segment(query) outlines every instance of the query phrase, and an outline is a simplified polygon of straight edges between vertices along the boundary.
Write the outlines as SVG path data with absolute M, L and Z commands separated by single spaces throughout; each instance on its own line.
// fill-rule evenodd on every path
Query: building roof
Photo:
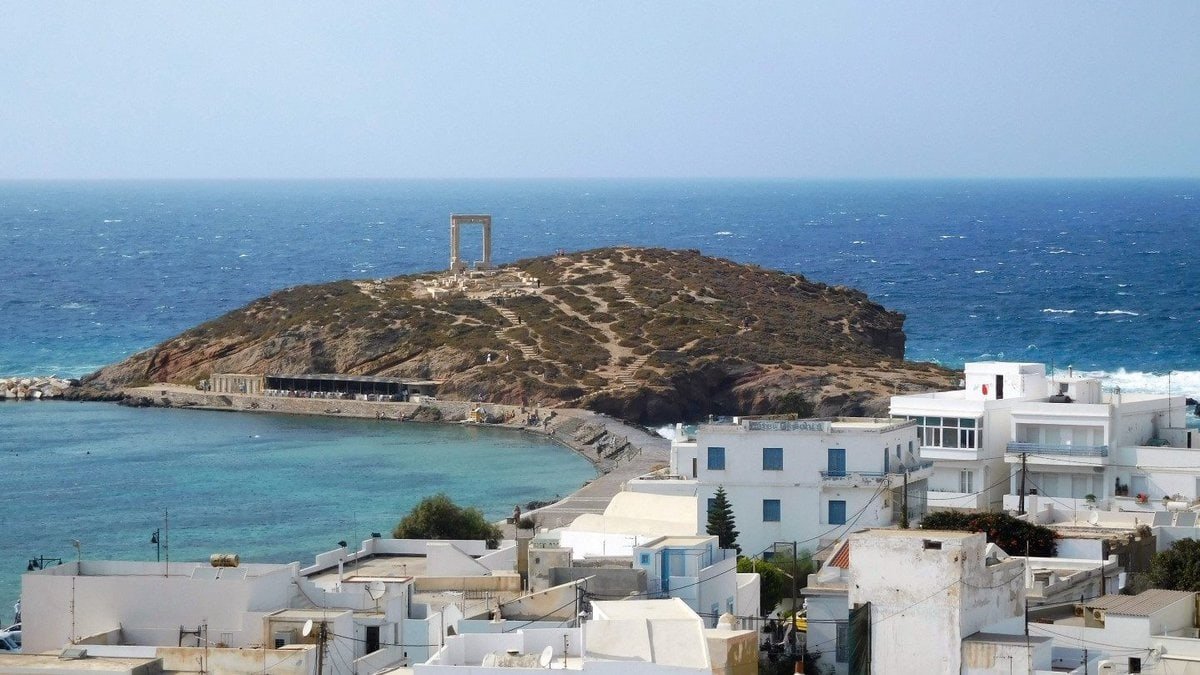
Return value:
M 678 597 L 665 600 L 603 601 L 592 602 L 595 619 L 585 623 L 587 658 L 630 662 L 631 661 L 694 669 L 709 672 L 711 667 L 702 619 Z
M 148 666 L 160 660 L 155 657 L 87 657 L 79 659 L 64 660 L 59 657 L 59 652 L 43 654 L 17 654 L 6 652 L 0 654 L 0 672 L 32 672 L 45 671 L 50 673 L 59 672 L 135 673 L 149 671 Z M 88 645 L 79 645 L 80 649 L 86 650 Z
M 829 566 L 836 567 L 843 569 L 850 569 L 850 543 L 847 539 L 836 551 L 828 563 Z
M 1021 634 L 1007 634 L 978 632 L 964 638 L 964 641 L 970 642 L 994 644 L 1017 644 L 1021 645 L 1030 644 L 1039 644 L 1052 641 L 1052 638 L 1043 636 L 1028 636 Z
M 427 384 L 438 384 L 438 382 L 429 380 L 418 380 L 399 378 L 337 374 L 306 373 L 298 374 L 276 373 L 268 373 L 263 377 L 274 378 L 281 378 L 297 380 L 338 382 L 373 383 L 414 384 L 429 385 Z
M 674 496 L 635 492 L 618 492 L 602 514 L 584 514 L 579 516 L 565 530 L 569 532 L 588 532 L 650 536 L 694 536 L 698 535 L 697 516 L 697 498 L 693 496 Z
M 1195 595 L 1193 592 L 1158 589 L 1150 589 L 1135 596 L 1113 595 L 1106 595 L 1084 603 L 1089 608 L 1105 610 L 1107 614 L 1147 617 L 1177 602 L 1191 598 Z

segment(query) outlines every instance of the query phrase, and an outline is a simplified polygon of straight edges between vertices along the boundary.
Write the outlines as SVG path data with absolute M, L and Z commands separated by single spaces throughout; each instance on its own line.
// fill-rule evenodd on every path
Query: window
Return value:
M 779 522 L 781 519 L 781 504 L 779 499 L 764 499 L 762 503 L 763 517 L 763 522 Z
M 713 496 L 707 499 L 707 507 L 706 512 L 711 513 L 714 508 L 716 504 L 716 500 Z
M 846 502 L 843 500 L 830 500 L 828 503 L 828 520 L 829 524 L 839 525 L 846 523 Z
M 929 417 L 910 416 L 906 418 L 918 422 L 917 432 L 918 442 L 924 447 L 961 448 L 976 449 L 981 448 L 981 425 L 979 420 L 972 418 Z
M 974 493 L 974 488 L 973 479 L 974 471 L 965 469 L 960 471 L 960 479 L 959 492 L 964 493 Z
M 836 637 L 835 660 L 839 663 L 847 663 L 849 659 L 848 628 L 848 622 L 837 622 L 836 627 Z
M 1148 476 L 1144 474 L 1132 474 L 1130 478 L 1130 492 L 1134 495 L 1142 494 L 1149 495 L 1148 480 Z
M 783 471 L 783 453 L 781 448 L 762 448 L 762 466 L 763 470 Z
M 709 447 L 707 450 L 707 470 L 725 470 L 725 447 Z
M 639 561 L 640 565 L 645 566 L 650 565 L 650 553 L 641 553 L 639 557 Z
M 842 448 L 829 448 L 827 456 L 827 474 L 831 476 L 842 476 L 846 475 L 846 450 Z

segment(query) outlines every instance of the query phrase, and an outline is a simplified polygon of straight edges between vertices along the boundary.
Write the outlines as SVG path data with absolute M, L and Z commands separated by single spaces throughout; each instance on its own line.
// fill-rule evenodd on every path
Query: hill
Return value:
M 819 414 L 884 414 L 890 393 L 952 387 L 958 375 L 932 365 L 904 362 L 903 315 L 883 308 L 858 290 L 811 282 L 803 277 L 705 256 L 696 251 L 620 247 L 528 259 L 498 268 L 455 277 L 440 273 L 300 286 L 273 293 L 89 376 L 84 383 L 101 391 L 154 382 L 195 383 L 214 372 L 331 373 L 439 379 L 441 398 L 550 406 L 565 404 L 605 412 L 633 422 L 654 424 L 709 415 L 795 411 Z

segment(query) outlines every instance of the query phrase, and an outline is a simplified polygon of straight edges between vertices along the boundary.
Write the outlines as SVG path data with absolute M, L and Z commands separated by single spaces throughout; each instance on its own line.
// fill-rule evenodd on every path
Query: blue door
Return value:
M 671 575 L 670 556 L 670 549 L 663 549 L 660 553 L 660 557 L 661 561 L 660 566 L 661 591 L 664 595 L 669 592 L 669 580 Z
M 828 520 L 829 524 L 836 524 L 838 525 L 846 523 L 846 502 L 843 500 L 830 500 L 828 503 Z
M 844 476 L 846 473 L 845 449 L 839 448 L 829 448 L 828 452 L 827 473 L 832 476 Z

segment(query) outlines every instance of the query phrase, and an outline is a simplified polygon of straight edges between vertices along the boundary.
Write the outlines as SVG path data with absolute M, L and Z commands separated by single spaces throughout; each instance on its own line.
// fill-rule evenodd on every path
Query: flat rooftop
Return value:
M 265 563 L 242 563 L 235 567 L 214 567 L 208 562 L 151 562 L 131 561 L 85 560 L 77 562 L 73 561 L 27 573 L 36 574 L 90 577 L 161 577 L 169 570 L 169 577 L 220 578 L 224 579 L 243 578 L 252 578 L 280 572 L 290 569 L 294 563 L 277 564 Z
M 1051 642 L 1052 638 L 1040 636 L 1031 636 L 993 633 L 977 632 L 964 639 L 965 641 L 970 642 L 990 644 L 1010 644 L 1023 646 L 1027 644 L 1040 644 L 1046 642 Z
M 44 654 L 14 654 L 6 652 L 0 654 L 0 672 L 13 673 L 44 670 L 50 672 L 83 671 L 119 673 L 130 673 L 158 660 L 157 658 L 121 657 L 88 657 L 80 659 L 64 660 L 59 658 L 59 652 Z M 79 647 L 86 650 L 86 645 Z
M 698 620 L 699 616 L 681 600 L 677 598 L 662 600 L 593 601 L 592 605 L 596 611 L 602 613 L 605 620 Z
M 362 559 L 350 561 L 343 563 L 341 577 L 336 565 L 308 577 L 310 581 L 323 588 L 333 588 L 339 581 L 367 582 L 375 580 L 390 582 L 403 582 L 417 576 L 424 576 L 426 569 L 426 556 L 390 555 L 373 555 Z

